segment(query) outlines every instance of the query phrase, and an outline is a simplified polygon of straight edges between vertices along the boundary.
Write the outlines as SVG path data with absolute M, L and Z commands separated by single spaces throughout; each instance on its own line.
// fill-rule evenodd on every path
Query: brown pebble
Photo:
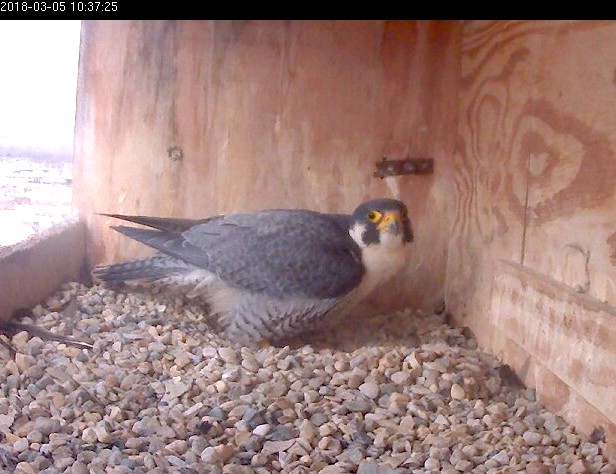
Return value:
M 525 470 L 526 474 L 550 474 L 550 467 L 538 461 L 534 461 L 527 464 Z

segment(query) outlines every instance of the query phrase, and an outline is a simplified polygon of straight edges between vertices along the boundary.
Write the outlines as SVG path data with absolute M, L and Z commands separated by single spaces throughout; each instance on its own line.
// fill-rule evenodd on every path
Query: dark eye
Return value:
M 380 212 L 376 211 L 370 211 L 367 216 L 370 221 L 374 223 L 375 223 L 381 220 L 382 216 L 382 215 Z

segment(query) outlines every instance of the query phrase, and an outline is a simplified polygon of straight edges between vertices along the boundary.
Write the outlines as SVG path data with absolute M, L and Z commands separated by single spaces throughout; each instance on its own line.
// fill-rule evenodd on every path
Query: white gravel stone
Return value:
M 510 460 L 510 457 L 506 450 L 502 450 L 490 458 L 495 461 L 500 465 L 508 465 Z
M 532 431 L 527 431 L 523 434 L 523 438 L 526 443 L 530 446 L 535 446 L 539 445 L 542 439 L 542 435 L 539 433 Z
M 218 349 L 218 353 L 220 357 L 221 357 L 223 361 L 232 364 L 236 364 L 238 360 L 238 354 L 236 350 L 230 347 L 222 347 Z
M 206 463 L 213 464 L 218 462 L 219 458 L 217 453 L 215 447 L 211 446 L 205 448 L 201 454 L 201 460 L 205 462 Z
M 89 427 L 84 430 L 81 437 L 83 441 L 89 444 L 90 444 L 94 443 L 98 441 L 98 438 L 96 432 L 94 428 Z
M 15 467 L 15 473 L 17 474 L 21 473 L 26 474 L 37 474 L 38 470 L 30 463 L 21 461 Z
M 251 356 L 250 356 L 243 359 L 241 365 L 247 370 L 251 372 L 255 372 L 259 370 L 259 365 L 255 358 Z
M 272 427 L 268 424 L 261 424 L 254 428 L 253 433 L 254 435 L 265 437 L 271 431 Z
M 358 387 L 360 392 L 367 396 L 367 397 L 372 399 L 376 399 L 379 393 L 379 388 L 377 384 L 372 382 L 367 382 L 362 384 Z
M 169 402 L 177 398 L 178 398 L 189 390 L 190 386 L 182 381 L 180 376 L 177 376 L 170 380 L 165 383 L 166 392 L 162 400 L 166 402 Z
M 71 469 L 72 474 L 88 474 L 89 472 L 88 466 L 83 462 L 79 460 L 77 460 L 72 464 Z
M 214 387 L 217 393 L 223 393 L 227 392 L 229 387 L 227 383 L 228 382 L 222 381 L 224 380 L 219 380 L 214 383 Z
M 466 396 L 466 392 L 459 384 L 455 383 L 451 385 L 450 393 L 451 397 L 456 400 L 463 400 Z
M 588 468 L 587 467 L 582 459 L 578 459 L 577 461 L 573 463 L 570 467 L 570 473 L 573 474 L 580 474 L 588 472 Z
M 319 471 L 319 474 L 347 474 L 347 471 L 343 468 L 339 466 L 334 465 L 330 465 L 325 467 Z
M 458 461 L 454 466 L 455 469 L 461 472 L 471 472 L 472 466 L 473 468 L 473 463 L 470 461 L 465 459 L 461 459 L 463 460 Z
M 13 446 L 12 446 L 15 451 L 15 452 L 20 453 L 27 450 L 29 447 L 29 441 L 25 438 L 20 438 L 15 441 L 14 440 Z
M 410 380 L 410 373 L 407 371 L 400 371 L 393 373 L 390 377 L 393 383 L 400 384 L 400 385 L 405 384 Z
M 15 363 L 21 372 L 25 372 L 28 369 L 36 364 L 36 358 L 30 355 L 17 352 L 14 358 Z
M 42 443 L 44 436 L 42 432 L 36 429 L 34 429 L 27 434 L 27 438 L 30 443 Z

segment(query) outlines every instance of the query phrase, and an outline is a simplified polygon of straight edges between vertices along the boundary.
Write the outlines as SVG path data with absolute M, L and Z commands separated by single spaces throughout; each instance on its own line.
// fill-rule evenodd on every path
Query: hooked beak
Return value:
M 381 231 L 385 228 L 389 232 L 395 235 L 403 231 L 405 243 L 413 241 L 413 236 L 409 220 L 401 215 L 401 213 L 397 211 L 387 211 L 377 226 L 377 230 Z

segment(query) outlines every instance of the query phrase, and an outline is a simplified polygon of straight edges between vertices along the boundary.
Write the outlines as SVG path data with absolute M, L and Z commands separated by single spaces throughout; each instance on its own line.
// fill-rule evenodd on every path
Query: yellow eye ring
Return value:
M 382 215 L 380 212 L 376 211 L 370 211 L 367 216 L 368 218 L 371 222 L 376 223 L 380 221 L 382 217 Z

